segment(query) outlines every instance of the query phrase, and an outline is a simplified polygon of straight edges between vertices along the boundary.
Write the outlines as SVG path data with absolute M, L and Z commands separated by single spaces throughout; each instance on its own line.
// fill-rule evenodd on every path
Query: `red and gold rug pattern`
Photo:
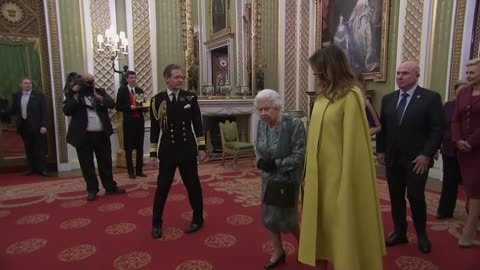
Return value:
M 260 204 L 261 172 L 250 166 L 249 160 L 241 160 L 237 169 L 227 166 L 223 167 L 216 163 L 202 164 L 199 169 L 204 198 L 204 227 L 196 233 L 184 234 L 183 230 L 190 222 L 192 214 L 185 189 L 177 173 L 167 201 L 164 215 L 163 238 L 154 241 L 150 236 L 153 195 L 155 191 L 157 171 L 147 170 L 148 177 L 132 180 L 124 173 L 115 175 L 116 181 L 129 192 L 122 195 L 105 195 L 102 190 L 95 202 L 86 202 L 85 183 L 81 177 L 42 180 L 35 183 L 15 184 L 0 187 L 0 226 L 2 237 L 0 243 L 0 269 L 117 269 L 230 270 L 261 269 L 273 250 L 269 232 L 263 227 L 260 214 Z M 439 193 L 426 191 L 428 210 L 428 233 L 432 241 L 433 248 L 431 254 L 422 254 L 416 247 L 417 238 L 413 230 L 413 223 L 409 216 L 409 244 L 388 248 L 384 261 L 384 270 L 433 270 L 448 269 L 469 270 L 480 269 L 479 251 L 480 243 L 477 236 L 476 247 L 469 249 L 458 248 L 457 242 L 463 226 L 465 201 L 458 201 L 454 219 L 439 222 L 434 217 L 439 198 Z M 297 262 L 297 243 L 291 235 L 283 236 L 283 243 L 288 262 L 277 269 L 313 269 Z M 384 179 L 378 179 L 378 188 L 386 235 L 392 231 L 392 225 L 387 185 Z

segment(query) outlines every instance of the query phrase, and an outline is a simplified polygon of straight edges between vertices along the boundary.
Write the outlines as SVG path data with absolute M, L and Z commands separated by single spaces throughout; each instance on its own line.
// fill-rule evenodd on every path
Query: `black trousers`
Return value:
M 438 208 L 437 211 L 437 215 L 448 216 L 452 216 L 455 208 L 457 197 L 458 187 L 461 182 L 461 174 L 460 169 L 457 158 L 454 156 L 450 156 L 442 155 L 443 165 L 443 173 L 442 190 Z
M 99 191 L 99 187 L 94 164 L 94 153 L 97 160 L 97 165 L 101 181 L 104 188 L 108 191 L 116 189 L 117 183 L 113 180 L 110 136 L 103 132 L 86 132 L 86 143 L 80 147 L 76 148 L 77 153 L 82 173 L 87 186 L 87 192 L 97 193 Z
M 46 155 L 47 151 L 46 142 L 46 134 L 40 134 L 40 129 L 34 130 L 28 125 L 27 120 L 22 120 L 20 123 L 19 132 L 23 140 L 26 154 L 27 161 L 27 165 L 32 171 L 41 172 L 46 170 Z
M 203 204 L 202 191 L 198 174 L 197 161 L 196 159 L 177 162 L 173 160 L 163 159 L 159 161 L 159 174 L 157 180 L 157 187 L 154 198 L 153 209 L 152 226 L 156 228 L 161 227 L 163 222 L 162 219 L 164 208 L 173 180 L 176 169 L 178 166 L 181 177 L 187 191 L 190 204 L 193 210 L 192 223 L 199 224 L 203 224 Z
M 387 167 L 386 168 L 386 173 L 388 185 L 391 204 L 391 211 L 394 224 L 394 230 L 397 234 L 406 235 L 407 229 L 405 191 L 406 191 L 410 206 L 417 235 L 421 235 L 426 233 L 426 205 L 424 192 L 425 190 L 425 186 L 428 176 L 428 172 L 421 174 L 416 174 L 413 170 L 414 165 L 410 160 L 404 159 L 400 159 Z
M 143 158 L 144 136 L 144 118 L 139 117 L 137 118 L 131 118 L 128 124 L 124 126 L 124 138 L 125 142 L 124 146 L 125 150 L 125 156 L 127 168 L 129 174 L 133 174 L 134 170 L 132 158 L 132 153 L 133 149 L 136 149 L 136 162 L 135 171 L 137 175 L 143 172 Z

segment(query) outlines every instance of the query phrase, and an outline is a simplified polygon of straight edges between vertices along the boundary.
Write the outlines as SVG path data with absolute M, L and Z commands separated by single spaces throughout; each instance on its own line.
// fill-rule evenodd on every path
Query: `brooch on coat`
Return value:
M 184 97 L 189 101 L 193 101 L 191 100 L 195 97 L 193 96 L 188 96 Z

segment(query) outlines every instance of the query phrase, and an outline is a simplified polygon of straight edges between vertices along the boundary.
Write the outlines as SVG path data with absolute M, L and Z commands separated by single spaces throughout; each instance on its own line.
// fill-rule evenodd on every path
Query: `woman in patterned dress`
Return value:
M 303 122 L 299 119 L 287 114 L 281 112 L 282 106 L 282 101 L 280 95 L 274 90 L 266 89 L 259 92 L 254 100 L 254 105 L 259 114 L 261 119 L 258 123 L 256 149 L 257 167 L 262 170 L 262 220 L 265 227 L 271 232 L 273 245 L 273 252 L 271 257 L 264 265 L 264 269 L 271 269 L 284 262 L 286 255 L 282 246 L 281 233 L 292 233 L 297 240 L 299 239 L 299 229 L 297 211 L 297 203 L 300 183 L 303 171 L 306 137 Z M 264 202 L 267 184 L 271 181 L 286 181 L 288 180 L 294 182 L 294 206 L 285 208 L 268 204 Z

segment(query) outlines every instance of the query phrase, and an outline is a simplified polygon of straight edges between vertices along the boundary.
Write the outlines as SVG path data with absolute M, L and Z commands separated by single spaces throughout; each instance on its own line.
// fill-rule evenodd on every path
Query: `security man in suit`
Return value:
M 134 179 L 138 176 L 143 177 L 147 176 L 143 171 L 143 154 L 145 122 L 143 113 L 149 110 L 142 107 L 143 104 L 137 104 L 136 95 L 140 95 L 143 96 L 144 92 L 142 89 L 136 86 L 137 74 L 133 71 L 126 71 L 126 78 L 127 84 L 120 87 L 117 94 L 116 105 L 115 107 L 117 111 L 123 112 L 123 136 L 125 156 L 129 178 Z M 132 159 L 132 150 L 136 148 L 136 162 L 135 173 L 134 171 Z
M 45 97 L 41 92 L 32 90 L 32 82 L 28 77 L 23 77 L 20 81 L 21 90 L 12 95 L 12 106 L 8 112 L 4 115 L 16 115 L 17 129 L 23 140 L 25 148 L 28 166 L 29 167 L 23 175 L 30 175 L 35 172 L 36 172 L 43 176 L 49 176 L 46 167 L 46 156 L 47 152 L 46 139 L 47 128 L 46 127 L 47 121 Z
M 396 80 L 399 90 L 384 96 L 382 100 L 381 113 L 381 119 L 382 130 L 377 136 L 377 159 L 380 164 L 385 165 L 390 198 L 392 215 L 394 223 L 394 231 L 386 240 L 386 245 L 390 246 L 408 242 L 407 233 L 405 190 L 407 194 L 418 239 L 418 248 L 424 253 L 430 252 L 431 244 L 426 232 L 426 205 L 424 192 L 429 170 L 433 165 L 433 158 L 439 147 L 443 138 L 444 126 L 443 106 L 440 95 L 433 91 L 422 88 L 417 83 L 419 76 L 419 65 L 414 62 L 405 62 L 398 67 Z
M 67 142 L 75 147 L 83 176 L 87 186 L 87 200 L 92 201 L 96 200 L 99 187 L 94 164 L 94 153 L 97 160 L 99 174 L 102 184 L 106 191 L 106 194 L 119 194 L 127 192 L 123 188 L 119 188 L 113 179 L 112 166 L 111 146 L 110 137 L 113 130 L 108 113 L 108 109 L 112 109 L 116 106 L 114 101 L 103 88 L 96 88 L 94 75 L 86 73 L 82 77 L 81 83 L 75 81 L 68 93 L 64 103 L 63 111 L 66 116 L 71 116 L 67 134 Z
M 156 239 L 162 237 L 162 216 L 164 208 L 177 166 L 187 191 L 190 203 L 193 210 L 192 223 L 185 229 L 185 233 L 195 232 L 203 226 L 203 203 L 201 186 L 198 175 L 197 155 L 201 161 L 205 158 L 205 140 L 203 133 L 202 120 L 197 98 L 195 94 L 180 89 L 184 79 L 181 67 L 175 64 L 170 64 L 165 69 L 163 74 L 167 85 L 167 90 L 159 93 L 152 98 L 150 113 L 151 122 L 150 151 L 151 162 L 155 167 L 159 160 L 159 174 L 157 180 L 157 186 L 153 206 L 152 229 L 152 237 Z M 161 132 L 160 145 L 157 149 L 160 134 Z

